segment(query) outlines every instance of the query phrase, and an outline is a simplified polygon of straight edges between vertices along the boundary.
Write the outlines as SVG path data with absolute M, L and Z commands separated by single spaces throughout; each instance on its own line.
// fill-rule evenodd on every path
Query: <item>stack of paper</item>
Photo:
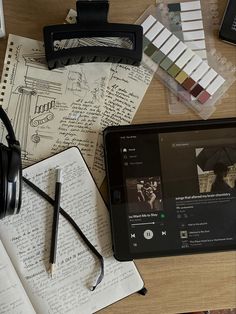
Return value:
M 7 112 L 13 124 L 17 139 L 21 142 L 23 165 L 29 165 L 52 155 L 70 146 L 78 146 L 82 153 L 99 187 L 105 177 L 102 142 L 102 132 L 105 127 L 113 125 L 130 124 L 152 79 L 152 73 L 143 67 L 136 67 L 122 64 L 96 63 L 78 64 L 50 71 L 47 67 L 45 57 L 43 43 L 35 40 L 13 35 L 9 35 L 8 43 L 2 77 L 0 103 Z
M 13 35 L 9 35 L 0 88 L 0 103 L 6 111 L 13 125 L 17 138 L 21 144 L 23 165 L 28 167 L 24 171 L 24 175 L 53 197 L 54 178 L 52 169 L 57 166 L 63 168 L 64 174 L 62 206 L 80 226 L 84 233 L 104 258 L 105 264 L 105 278 L 93 293 L 87 288 L 93 283 L 98 271 L 96 259 L 66 221 L 61 218 L 58 246 L 58 261 L 59 267 L 56 278 L 48 278 L 46 270 L 49 249 L 48 242 L 51 227 L 52 213 L 51 206 L 26 186 L 23 186 L 22 209 L 19 215 L 11 216 L 0 222 L 0 255 L 0 313 L 10 313 L 93 313 L 110 304 L 137 291 L 143 287 L 143 282 L 133 262 L 120 263 L 113 258 L 108 211 L 84 161 L 90 169 L 99 186 L 105 177 L 102 143 L 102 131 L 109 125 L 130 124 L 152 79 L 152 73 L 141 66 L 137 67 L 119 64 L 95 63 L 73 65 L 51 71 L 47 67 L 44 51 L 43 43 L 35 40 Z M 1 138 L 4 143 L 6 133 L 3 129 Z M 71 146 L 79 147 L 83 157 L 76 148 L 66 149 Z M 7 269 L 10 275 L 7 279 L 4 275 Z M 8 293 L 13 290 L 17 293 Z

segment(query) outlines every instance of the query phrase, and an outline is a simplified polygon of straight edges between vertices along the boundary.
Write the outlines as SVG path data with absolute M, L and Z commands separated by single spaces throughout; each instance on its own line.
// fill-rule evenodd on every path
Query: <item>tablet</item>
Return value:
M 205 121 L 195 121 L 109 127 L 104 132 L 104 139 L 105 159 L 108 182 L 109 204 L 114 255 L 118 260 L 123 261 L 139 258 L 175 255 L 190 253 L 231 250 L 236 248 L 236 118 Z

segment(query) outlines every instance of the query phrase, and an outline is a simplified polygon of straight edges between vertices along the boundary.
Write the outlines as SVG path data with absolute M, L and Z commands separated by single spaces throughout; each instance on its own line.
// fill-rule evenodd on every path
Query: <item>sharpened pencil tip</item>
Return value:
M 56 182 L 62 183 L 62 172 L 61 168 L 56 168 L 56 172 L 57 176 Z
M 51 273 L 51 278 L 53 278 L 53 274 L 55 269 L 55 264 L 50 264 L 49 271 L 50 275 Z

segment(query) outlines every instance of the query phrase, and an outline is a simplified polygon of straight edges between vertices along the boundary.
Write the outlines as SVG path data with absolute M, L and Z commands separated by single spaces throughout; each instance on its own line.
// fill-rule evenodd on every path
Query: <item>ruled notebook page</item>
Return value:
M 119 262 L 114 259 L 111 246 L 110 229 L 108 211 L 100 194 L 77 148 L 72 148 L 24 170 L 24 175 L 54 198 L 55 176 L 55 166 L 63 169 L 63 179 L 61 205 L 74 219 L 87 237 L 96 248 L 105 258 L 105 278 L 92 293 L 89 289 L 94 283 L 100 271 L 100 264 L 70 225 L 64 218 L 60 215 L 57 256 L 57 265 L 54 277 L 50 278 L 47 272 L 49 262 L 50 242 L 53 208 L 45 201 L 27 186 L 23 185 L 23 201 L 21 214 L 6 219 L 0 223 L 1 236 L 7 244 L 15 267 L 20 276 L 26 290 L 37 313 L 78 313 L 82 314 L 93 313 L 126 296 L 139 290 L 143 287 L 143 282 L 133 262 Z
M 34 314 L 35 312 L 29 299 L 18 277 L 16 272 L 6 251 L 0 239 L 0 314 Z

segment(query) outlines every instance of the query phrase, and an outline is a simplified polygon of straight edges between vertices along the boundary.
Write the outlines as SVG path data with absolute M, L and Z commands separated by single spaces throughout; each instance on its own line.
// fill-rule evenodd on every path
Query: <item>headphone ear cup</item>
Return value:
M 0 219 L 4 217 L 5 209 L 4 210 L 3 195 L 3 182 L 2 165 L 2 150 L 0 145 Z
M 0 186 L 0 219 L 5 217 L 7 213 L 7 193 L 8 195 L 7 189 L 8 185 L 7 181 L 8 163 L 8 155 L 7 151 L 8 149 L 4 144 L 0 145 L 0 181 L 1 179 Z

